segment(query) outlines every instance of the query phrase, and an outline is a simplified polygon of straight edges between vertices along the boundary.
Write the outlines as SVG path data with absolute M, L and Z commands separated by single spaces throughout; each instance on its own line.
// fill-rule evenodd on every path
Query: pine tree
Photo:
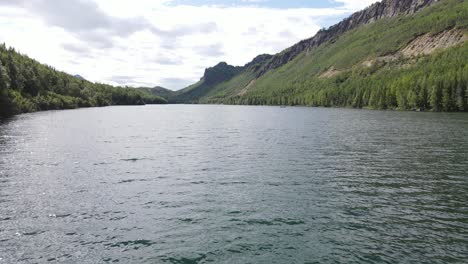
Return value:
M 433 85 L 431 90 L 430 99 L 430 104 L 432 108 L 433 111 L 441 111 L 442 109 L 441 99 L 442 97 L 442 93 L 441 89 L 439 85 Z
M 0 62 L 0 90 L 3 91 L 9 88 L 10 86 L 10 80 L 6 69 L 3 65 L 1 61 Z
M 8 76 L 6 68 L 2 65 L 2 64 L 0 60 L 0 116 L 6 116 L 10 114 L 10 110 L 11 106 L 9 98 L 9 91 L 8 91 L 10 84 L 9 76 Z

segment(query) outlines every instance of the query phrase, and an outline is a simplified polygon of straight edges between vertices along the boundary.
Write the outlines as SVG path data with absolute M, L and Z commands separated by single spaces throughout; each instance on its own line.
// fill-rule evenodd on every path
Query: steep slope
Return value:
M 327 30 L 319 32 L 315 37 L 301 42 L 266 61 L 254 71 L 245 70 L 238 76 L 213 88 L 211 93 L 198 99 L 204 103 L 259 104 L 294 104 L 324 106 L 366 107 L 384 109 L 429 109 L 437 111 L 459 111 L 467 109 L 466 87 L 468 74 L 466 48 L 467 50 L 468 2 L 461 0 L 426 1 L 422 0 L 388 0 L 373 5 L 367 9 L 355 14 Z
M 404 14 L 412 14 L 440 0 L 384 0 L 384 1 L 376 3 L 362 11 L 355 13 L 341 22 L 333 26 L 326 30 L 319 31 L 315 36 L 309 39 L 301 41 L 290 48 L 274 56 L 273 59 L 262 67 L 258 73 L 258 77 L 270 70 L 275 69 L 287 63 L 303 52 L 305 51 L 309 51 L 325 43 L 333 40 L 339 37 L 346 32 L 358 27 L 378 20 L 384 18 L 389 18 Z
M 224 92 L 225 96 L 238 94 L 234 92 L 229 92 L 229 90 L 245 86 L 252 80 L 255 76 L 250 73 L 257 70 L 273 56 L 267 54 L 263 54 L 256 57 L 249 63 L 242 67 L 231 66 L 224 62 L 222 62 L 211 68 L 206 69 L 204 75 L 200 80 L 200 81 L 184 89 L 178 91 L 167 99 L 172 103 L 198 103 L 200 98 L 207 97 L 217 93 Z
M 117 105 L 134 105 L 168 103 L 165 99 L 143 91 L 129 88 L 115 87 L 107 85 L 89 82 L 79 76 L 73 76 L 56 70 L 46 65 L 40 63 L 24 55 L 18 53 L 13 49 L 8 49 L 4 44 L 0 46 L 0 117 L 5 117 L 21 113 L 45 110 L 58 109 L 68 109 L 82 107 Z
M 203 77 L 197 83 L 177 92 L 175 96 L 170 98 L 170 101 L 176 103 L 184 102 L 185 103 L 192 103 L 197 102 L 198 98 L 203 96 L 210 92 L 212 88 L 218 84 L 228 80 L 240 73 L 244 69 L 241 67 L 237 67 L 229 65 L 224 62 L 222 62 L 217 65 L 213 67 L 206 69 Z

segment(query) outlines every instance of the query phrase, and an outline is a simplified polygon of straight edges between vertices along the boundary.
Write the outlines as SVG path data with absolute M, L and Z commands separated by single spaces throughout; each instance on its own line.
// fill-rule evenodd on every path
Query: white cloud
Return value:
M 375 1 L 335 0 L 343 4 L 342 8 L 315 9 L 311 8 L 273 9 L 255 6 L 207 6 L 169 5 L 170 0 L 149 1 L 145 0 L 67 0 L 67 5 L 60 7 L 61 0 L 0 0 L 0 24 L 2 28 L 1 41 L 40 61 L 72 74 L 79 74 L 90 80 L 114 84 L 138 86 L 152 86 L 161 85 L 173 89 L 177 89 L 196 81 L 201 77 L 205 68 L 224 61 L 234 65 L 243 65 L 259 54 L 278 52 L 302 39 L 310 37 L 321 28 L 320 21 L 325 19 L 354 11 Z M 79 7 L 80 13 L 73 13 Z
M 335 2 L 342 3 L 344 6 L 344 8 L 355 11 L 358 10 L 365 8 L 376 2 L 379 2 L 376 0 L 335 0 Z

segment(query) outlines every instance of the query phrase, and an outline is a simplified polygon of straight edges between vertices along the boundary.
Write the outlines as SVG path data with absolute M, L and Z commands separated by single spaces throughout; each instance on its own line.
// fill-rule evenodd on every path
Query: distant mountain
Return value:
M 137 89 L 143 90 L 153 95 L 168 99 L 175 95 L 175 92 L 171 90 L 158 86 L 151 88 L 142 87 Z
M 237 67 L 229 65 L 224 62 L 222 62 L 211 68 L 206 69 L 204 74 L 200 81 L 182 90 L 176 92 L 175 96 L 169 99 L 172 102 L 176 102 L 193 103 L 197 101 L 201 96 L 205 95 L 210 92 L 212 88 L 221 83 L 230 79 L 240 73 L 244 69 L 241 67 Z
M 75 76 L 74 74 L 74 77 L 81 80 L 85 80 L 85 78 L 80 75 L 76 74 Z
M 243 72 L 250 71 L 254 71 L 258 70 L 260 66 L 273 56 L 265 54 L 257 57 L 251 62 L 242 67 L 228 65 L 226 62 L 222 62 L 213 67 L 206 69 L 204 75 L 200 80 L 200 81 L 184 89 L 175 92 L 175 94 L 168 100 L 173 103 L 196 103 L 200 98 L 216 92 L 219 86 L 229 81 L 236 76 L 240 76 Z
M 281 52 L 272 56 L 264 55 L 258 57 L 244 67 L 237 68 L 227 74 L 220 72 L 218 76 L 210 76 L 215 82 L 206 82 L 206 75 L 199 82 L 180 91 L 171 100 L 178 103 L 207 103 L 333 106 L 363 108 L 447 111 L 468 111 L 467 89 L 468 79 L 468 1 L 460 0 L 384 0 L 354 14 L 328 29 L 319 31 L 314 37 L 304 40 Z M 228 67 L 224 62 L 220 67 Z

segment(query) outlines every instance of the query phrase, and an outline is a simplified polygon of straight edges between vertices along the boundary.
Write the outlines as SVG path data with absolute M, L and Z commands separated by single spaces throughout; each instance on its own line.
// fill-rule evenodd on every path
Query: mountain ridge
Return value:
M 429 109 L 437 111 L 467 110 L 468 98 L 464 98 L 465 90 L 456 86 L 465 86 L 463 77 L 453 77 L 457 75 L 463 76 L 464 62 L 453 56 L 455 54 L 463 55 L 468 32 L 468 3 L 461 0 L 384 0 L 354 14 L 326 30 L 319 31 L 314 37 L 304 40 L 277 54 L 264 57 L 252 67 L 245 67 L 240 73 L 225 81 L 211 86 L 206 84 L 200 89 L 200 82 L 189 87 L 193 96 L 188 96 L 189 100 L 168 100 L 178 103 L 266 104 L 294 104 L 318 106 L 348 106 L 360 108 L 365 107 L 383 109 Z M 416 91 L 423 94 L 434 93 L 430 98 L 413 92 L 411 86 L 397 92 L 391 85 L 397 85 L 406 74 L 417 87 L 424 87 L 424 91 Z M 457 95 L 445 100 L 445 106 L 441 106 L 442 94 L 441 89 L 455 89 L 446 93 Z M 454 72 L 436 75 L 438 62 L 447 64 L 446 69 Z M 384 94 L 373 95 L 378 91 L 367 87 L 371 82 L 385 90 Z M 393 79 L 375 82 L 374 78 L 386 79 L 385 70 L 395 75 Z M 369 90 L 364 94 L 358 93 L 357 83 L 362 83 Z M 434 73 L 418 70 L 429 65 L 433 67 Z M 369 100 L 371 96 L 383 97 L 378 104 L 376 100 Z M 422 43 L 425 39 L 432 42 L 432 48 Z M 456 65 L 447 60 L 448 56 L 458 61 Z M 437 90 L 432 89 L 437 82 L 444 82 L 444 86 L 437 85 Z M 174 98 L 183 98 L 185 89 Z M 418 52 L 419 47 L 423 47 L 427 52 Z M 446 54 L 446 58 L 436 55 L 440 53 Z M 337 93 L 344 93 L 343 88 L 347 95 L 333 95 Z M 414 98 L 424 96 L 416 102 Z M 360 97 L 356 101 L 350 97 Z M 338 100 L 335 96 L 344 97 Z M 415 47 L 415 52 L 409 51 Z M 441 80 L 448 77 L 447 81 Z
M 195 103 L 191 99 L 192 97 L 196 97 L 200 95 L 206 94 L 210 92 L 214 86 L 223 82 L 228 81 L 242 72 L 246 70 L 256 70 L 267 61 L 272 58 L 272 55 L 266 54 L 261 54 L 256 57 L 250 62 L 242 66 L 234 66 L 230 65 L 225 62 L 221 62 L 214 66 L 206 69 L 205 70 L 204 74 L 197 83 L 180 90 L 176 91 L 171 95 L 167 99 L 172 103 Z
M 293 59 L 299 54 L 304 51 L 312 49 L 321 45 L 326 42 L 330 41 L 342 34 L 362 25 L 367 24 L 386 17 L 394 17 L 403 14 L 412 14 L 439 1 L 440 0 L 383 0 L 383 1 L 375 3 L 364 10 L 354 13 L 340 22 L 328 28 L 328 29 L 319 31 L 316 35 L 308 39 L 303 40 L 298 43 L 274 56 L 269 63 L 268 63 L 261 68 L 257 75 L 259 77 L 269 70 L 277 68 L 285 64 Z
M 380 19 L 388 17 L 394 17 L 403 14 L 413 14 L 424 8 L 433 4 L 441 0 L 383 0 L 383 1 L 375 3 L 363 10 L 354 13 L 340 22 L 332 26 L 327 29 L 321 30 L 312 37 L 301 41 L 275 55 L 262 54 L 256 57 L 244 66 L 244 70 L 250 70 L 255 74 L 255 78 L 259 78 L 267 72 L 280 67 L 291 61 L 304 51 L 310 52 L 313 49 L 327 42 L 332 41 L 340 35 L 362 25 L 374 22 Z M 195 94 L 205 94 L 210 92 L 209 84 L 201 85 L 200 82 L 178 91 L 169 100 L 176 103 L 184 102 L 193 103 L 193 100 L 187 100 L 186 97 L 191 97 Z M 207 70 L 219 67 L 220 64 L 229 64 L 222 62 L 217 65 Z M 200 87 L 204 88 L 203 91 L 194 92 Z M 225 81 L 229 80 L 235 76 L 227 78 L 224 76 Z M 205 77 L 201 77 L 201 83 Z

